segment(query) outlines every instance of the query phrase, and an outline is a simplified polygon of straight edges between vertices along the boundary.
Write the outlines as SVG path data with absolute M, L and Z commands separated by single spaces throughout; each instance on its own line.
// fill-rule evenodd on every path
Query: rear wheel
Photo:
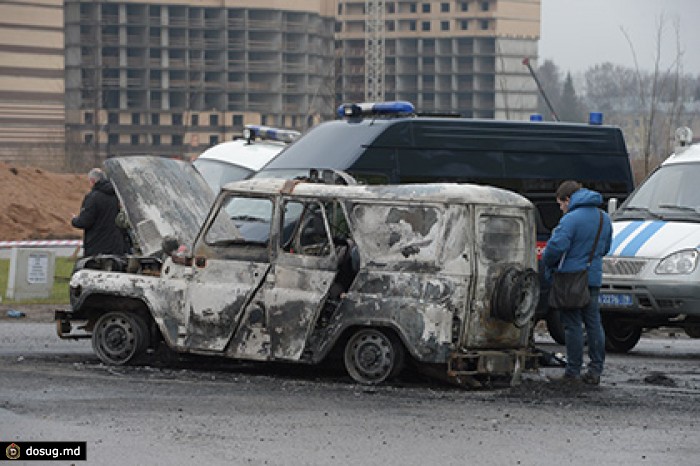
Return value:
M 402 344 L 394 334 L 376 329 L 360 329 L 353 334 L 347 342 L 344 352 L 344 361 L 347 372 L 356 382 L 369 385 L 379 384 L 390 378 L 398 376 L 404 364 L 405 352 Z
M 608 317 L 603 319 L 603 325 L 605 333 L 606 349 L 609 351 L 619 353 L 625 353 L 631 350 L 640 341 L 642 330 L 640 326 L 619 321 L 617 319 Z
M 134 313 L 122 312 L 109 312 L 99 318 L 94 327 L 92 337 L 93 350 L 104 363 L 114 365 L 124 365 L 132 362 L 140 356 L 144 354 L 149 344 L 148 327 L 144 319 Z

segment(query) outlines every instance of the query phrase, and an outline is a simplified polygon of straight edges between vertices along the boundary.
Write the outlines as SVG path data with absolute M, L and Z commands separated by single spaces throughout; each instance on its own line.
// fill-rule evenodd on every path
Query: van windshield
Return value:
M 627 202 L 623 204 L 615 216 L 616 219 L 650 219 L 659 218 L 684 221 L 700 221 L 700 190 L 697 185 L 700 178 L 700 164 L 673 164 L 663 166 L 653 173 L 630 197 Z
M 302 137 L 287 147 L 274 159 L 264 167 L 266 172 L 270 170 L 297 168 L 328 168 L 346 170 L 361 155 L 365 147 L 369 145 L 385 130 L 390 121 L 377 119 L 379 120 L 365 120 L 350 123 L 346 121 L 331 121 L 318 125 L 310 130 Z M 265 174 L 260 174 L 256 177 L 270 176 Z

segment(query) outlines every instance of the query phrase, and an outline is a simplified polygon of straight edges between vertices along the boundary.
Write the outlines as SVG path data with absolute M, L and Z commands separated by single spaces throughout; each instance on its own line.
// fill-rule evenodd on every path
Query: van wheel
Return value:
M 346 344 L 344 352 L 344 363 L 349 376 L 358 383 L 370 385 L 379 384 L 390 378 L 398 376 L 404 365 L 405 352 L 402 344 L 394 334 L 375 329 L 360 329 L 352 335 Z
M 618 321 L 616 318 L 603 318 L 603 325 L 605 333 L 606 349 L 611 352 L 620 353 L 626 353 L 636 346 L 641 337 L 642 330 L 639 326 Z
M 100 317 L 94 326 L 92 337 L 93 348 L 98 357 L 106 364 L 115 365 L 126 365 L 144 354 L 149 344 L 149 338 L 148 327 L 144 319 L 134 313 L 120 312 L 109 312 Z
M 564 327 L 560 319 L 560 311 L 550 308 L 547 314 L 546 319 L 547 328 L 550 335 L 555 342 L 561 345 L 565 345 L 565 332 Z

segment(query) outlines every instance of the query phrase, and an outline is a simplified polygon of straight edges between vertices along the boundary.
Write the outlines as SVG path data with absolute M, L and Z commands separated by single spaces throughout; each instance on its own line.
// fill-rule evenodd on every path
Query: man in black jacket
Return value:
M 98 168 L 93 168 L 88 174 L 88 179 L 92 189 L 84 198 L 79 215 L 73 217 L 71 221 L 72 226 L 85 230 L 83 244 L 84 256 L 91 256 L 101 254 L 112 254 L 116 255 L 125 254 L 127 250 L 123 231 L 117 227 L 115 222 L 119 209 L 119 202 L 111 182 L 107 178 L 103 171 Z

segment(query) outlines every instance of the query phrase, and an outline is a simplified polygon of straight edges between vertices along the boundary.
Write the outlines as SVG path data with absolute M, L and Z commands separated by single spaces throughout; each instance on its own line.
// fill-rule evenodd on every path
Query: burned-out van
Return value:
M 95 353 L 107 364 L 128 364 L 161 341 L 176 352 L 212 355 L 243 360 L 319 363 L 333 354 L 340 354 L 349 375 L 358 383 L 375 384 L 397 375 L 409 359 L 458 382 L 477 385 L 482 377 L 515 379 L 530 361 L 530 336 L 539 290 L 536 268 L 534 205 L 522 196 L 499 188 L 463 184 L 359 185 L 340 173 L 328 171 L 301 180 L 255 179 L 227 184 L 211 204 L 211 192 L 188 164 L 159 158 L 133 157 L 107 160 L 105 168 L 116 187 L 144 255 L 123 258 L 99 257 L 84 259 L 70 280 L 71 310 L 56 312 L 61 338 L 91 337 Z M 258 222 L 270 230 L 265 240 L 249 236 L 236 226 L 238 221 Z
M 312 168 L 326 168 L 345 171 L 363 184 L 433 183 L 437 182 L 466 183 L 494 186 L 513 191 L 527 198 L 536 206 L 537 250 L 542 251 L 562 214 L 553 194 L 562 181 L 572 179 L 602 194 L 605 204 L 613 197 L 623 202 L 634 187 L 626 145 L 620 128 L 603 125 L 597 117 L 589 124 L 487 120 L 418 114 L 409 102 L 343 104 L 338 108 L 339 119 L 322 123 L 312 128 L 282 151 L 254 176 L 261 177 L 289 177 Z M 550 334 L 559 343 L 564 343 L 564 331 L 559 319 L 559 312 L 548 307 L 547 300 L 549 285 L 542 279 L 541 299 L 536 313 L 538 319 L 546 319 Z

